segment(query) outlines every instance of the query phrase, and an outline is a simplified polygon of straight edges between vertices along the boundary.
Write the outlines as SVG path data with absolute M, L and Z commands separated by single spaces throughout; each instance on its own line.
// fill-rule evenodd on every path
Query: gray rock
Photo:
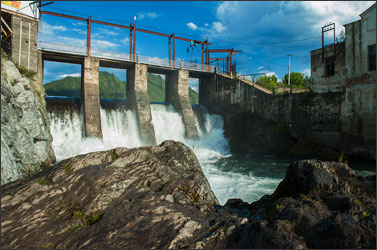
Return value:
M 46 166 L 55 161 L 55 155 L 52 146 L 52 137 L 50 133 L 49 122 L 45 105 L 43 105 L 39 95 L 35 93 L 30 80 L 21 76 L 18 70 L 11 61 L 2 60 L 1 85 L 1 131 L 2 141 L 1 148 L 2 154 L 1 159 L 2 167 L 1 183 L 2 185 L 20 178 L 26 177 L 39 171 L 41 166 Z

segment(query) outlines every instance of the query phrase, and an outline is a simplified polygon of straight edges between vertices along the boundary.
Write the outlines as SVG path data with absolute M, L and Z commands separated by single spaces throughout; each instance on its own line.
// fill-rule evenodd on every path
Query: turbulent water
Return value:
M 257 156 L 250 154 L 231 154 L 227 140 L 223 137 L 223 118 L 218 115 L 210 115 L 203 107 L 204 125 L 200 127 L 197 119 L 200 140 L 189 140 L 184 138 L 184 126 L 181 115 L 175 111 L 173 107 L 159 104 L 152 104 L 151 107 L 153 123 L 158 144 L 169 139 L 180 141 L 191 147 L 195 153 L 210 184 L 221 205 L 231 198 L 240 198 L 245 201 L 250 202 L 257 200 L 265 194 L 271 194 L 282 179 L 291 160 L 280 159 Z M 80 154 L 123 146 L 129 148 L 142 146 L 138 133 L 136 115 L 134 111 L 121 109 L 112 109 L 106 110 L 101 108 L 101 116 L 103 140 L 83 137 L 83 112 L 74 112 L 70 111 L 63 114 L 50 113 L 51 129 L 54 150 L 58 161 Z

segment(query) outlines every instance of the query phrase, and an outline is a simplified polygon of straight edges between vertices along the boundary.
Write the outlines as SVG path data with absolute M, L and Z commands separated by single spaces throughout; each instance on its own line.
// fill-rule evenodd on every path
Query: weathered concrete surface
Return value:
M 55 155 L 52 146 L 52 137 L 50 133 L 50 125 L 44 102 L 44 95 L 42 83 L 21 76 L 18 70 L 11 61 L 2 58 L 1 63 L 1 185 L 36 173 L 41 170 L 41 167 L 49 165 L 55 161 Z
M 1 205 L 1 245 L 5 248 L 43 248 L 58 249 L 62 248 L 75 249 L 80 248 L 103 249 L 200 248 L 224 248 L 228 236 L 236 227 L 228 228 L 228 226 L 239 223 L 243 219 L 231 215 L 224 210 L 217 212 L 215 207 L 218 202 L 210 187 L 192 150 L 180 142 L 166 141 L 159 146 L 145 147 L 131 149 L 121 148 L 78 156 L 63 161 L 32 179 L 9 184 L 2 189 Z
M 31 18 L 18 16 L 19 15 L 13 15 L 12 18 L 12 43 L 11 55 L 14 62 L 23 67 L 32 71 L 37 72 L 37 59 L 38 25 L 38 21 Z M 28 36 L 30 31 L 30 37 Z
M 96 137 L 101 138 L 103 137 L 101 125 L 100 107 L 99 84 L 99 59 L 92 57 L 85 57 L 84 62 L 82 66 L 82 85 L 81 89 L 82 93 L 82 97 L 84 105 L 84 112 L 85 134 L 86 137 Z
M 347 72 L 345 58 L 345 42 L 334 44 L 324 47 L 324 58 L 322 63 L 322 48 L 310 52 L 311 72 L 311 87 L 312 91 L 320 93 L 327 92 L 339 92 L 344 90 L 346 81 L 346 74 Z M 334 75 L 328 75 L 326 65 L 332 63 L 334 66 Z
M 202 80 L 200 89 L 201 103 L 210 111 L 224 116 L 224 125 L 226 136 L 230 139 L 230 143 L 245 152 L 255 145 L 270 151 L 274 136 L 281 134 L 281 141 L 289 143 L 281 132 L 285 131 L 294 141 L 303 138 L 316 144 L 320 148 L 328 147 L 351 156 L 366 159 L 375 159 L 375 154 L 376 93 L 375 84 L 346 87 L 344 92 L 324 93 L 299 93 L 291 95 L 270 95 L 250 85 L 218 75 Z M 268 125 L 258 128 L 251 123 L 257 120 L 267 120 L 257 123 Z M 281 147 L 281 153 L 288 153 L 285 147 Z
M 132 108 L 135 109 L 136 113 L 139 130 L 139 134 L 142 142 L 146 145 L 156 145 L 156 141 L 155 136 L 154 127 L 152 123 L 152 118 L 149 98 L 147 86 L 147 65 L 137 63 L 134 66 L 127 70 L 127 83 L 126 87 L 127 91 L 126 94 Z
M 181 112 L 183 117 L 183 121 L 185 125 L 185 136 L 188 138 L 198 139 L 198 131 L 196 125 L 195 117 L 192 108 L 189 97 L 189 72 L 186 70 L 180 69 L 171 73 L 166 75 L 166 103 L 173 105 L 176 111 Z

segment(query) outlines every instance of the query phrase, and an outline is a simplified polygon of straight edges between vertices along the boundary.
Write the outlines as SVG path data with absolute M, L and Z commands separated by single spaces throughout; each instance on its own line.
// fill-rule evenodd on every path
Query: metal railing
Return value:
M 188 62 L 184 62 L 183 60 L 175 60 L 164 59 L 156 57 L 152 57 L 140 55 L 136 55 L 115 51 L 106 50 L 91 48 L 91 56 L 101 58 L 121 60 L 121 61 L 136 62 L 163 67 L 175 68 L 176 69 L 181 68 L 189 70 L 208 72 L 214 72 L 215 67 L 211 65 L 200 64 Z M 59 52 L 76 55 L 87 55 L 87 48 L 83 46 L 72 45 L 57 43 L 53 43 L 41 41 L 38 41 L 38 49 L 48 51 Z

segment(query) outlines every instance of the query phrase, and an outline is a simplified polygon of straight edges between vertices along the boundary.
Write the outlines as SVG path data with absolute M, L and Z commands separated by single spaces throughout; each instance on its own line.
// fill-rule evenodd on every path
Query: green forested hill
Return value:
M 100 71 L 99 75 L 100 87 L 100 99 L 126 99 L 126 83 L 124 80 L 123 82 L 114 74 L 104 71 Z M 63 96 L 80 97 L 81 79 L 80 77 L 73 77 L 67 76 L 67 77 L 44 84 L 46 94 L 49 96 Z M 165 99 L 165 80 L 161 76 L 153 74 L 148 74 L 148 92 L 151 102 L 163 102 Z M 198 104 L 198 93 L 193 90 L 189 87 L 189 92 L 190 100 L 192 104 Z

